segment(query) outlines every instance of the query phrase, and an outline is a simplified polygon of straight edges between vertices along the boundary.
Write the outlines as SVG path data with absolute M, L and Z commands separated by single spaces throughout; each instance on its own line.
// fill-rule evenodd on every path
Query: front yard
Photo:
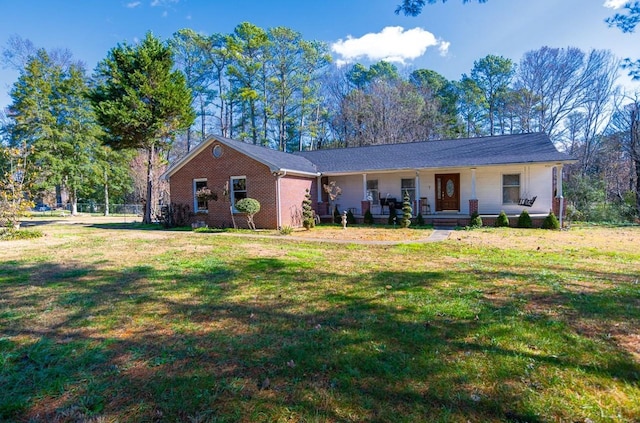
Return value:
M 499 422 L 632 422 L 640 420 L 640 228 L 575 228 L 567 232 L 508 229 L 456 230 L 447 241 L 386 246 L 316 243 L 287 235 L 260 238 L 145 229 L 137 224 L 40 224 L 45 238 L 0 243 L 0 421 L 133 422 L 149 421 L 234 422 L 310 421 L 315 422 Z M 431 231 L 409 230 L 401 239 L 424 239 Z M 330 237 L 329 229 L 319 229 L 312 236 Z

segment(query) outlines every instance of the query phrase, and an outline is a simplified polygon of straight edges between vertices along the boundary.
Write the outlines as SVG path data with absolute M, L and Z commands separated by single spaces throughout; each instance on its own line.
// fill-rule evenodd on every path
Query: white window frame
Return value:
M 238 176 L 231 176 L 229 182 L 230 200 L 233 212 L 235 213 L 239 213 L 235 207 L 235 198 L 236 190 L 235 190 L 233 181 L 236 180 L 240 179 L 244 179 L 245 181 L 245 189 L 243 190 L 239 190 L 236 192 L 242 192 L 246 193 L 244 198 L 248 197 L 247 192 L 247 177 L 244 175 L 240 175 Z
M 378 205 L 380 204 L 379 193 L 379 188 L 378 179 L 372 179 L 366 181 L 366 186 L 367 196 L 371 198 L 371 204 L 374 205 Z M 375 185 L 375 188 L 371 187 L 370 188 L 370 184 L 371 186 Z
M 204 208 L 199 208 L 199 202 L 196 193 L 198 189 L 198 183 L 202 182 L 206 182 L 205 183 L 204 187 L 208 187 L 207 182 L 207 178 L 195 178 L 197 179 L 193 179 L 193 183 L 192 187 L 193 193 L 193 209 L 195 213 L 208 213 L 208 206 L 207 202 L 204 202 Z
M 501 175 L 502 195 L 502 204 L 507 205 L 517 205 L 521 197 L 522 179 L 522 173 L 505 173 Z M 506 201 L 505 193 L 505 189 L 512 189 L 517 187 L 518 192 L 516 198 L 512 201 Z M 505 185 L 505 176 L 518 176 L 518 184 L 513 184 Z
M 415 200 L 416 194 L 416 183 L 415 178 L 401 178 L 401 195 L 399 201 L 403 203 L 404 199 L 405 192 L 409 193 L 410 200 L 412 204 Z M 404 187 L 402 186 L 404 181 L 411 181 L 412 187 Z

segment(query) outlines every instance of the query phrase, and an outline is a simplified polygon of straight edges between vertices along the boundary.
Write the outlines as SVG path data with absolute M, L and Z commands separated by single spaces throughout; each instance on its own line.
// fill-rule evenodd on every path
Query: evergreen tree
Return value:
M 191 107 L 191 93 L 186 85 L 184 76 L 179 71 L 173 71 L 173 62 L 171 49 L 148 32 L 145 38 L 138 46 L 119 45 L 110 51 L 107 58 L 99 64 L 96 73 L 96 85 L 90 96 L 99 122 L 105 131 L 104 140 L 106 144 L 117 150 L 128 149 L 144 149 L 147 156 L 147 187 L 145 201 L 144 223 L 151 223 L 153 162 L 157 152 L 170 147 L 177 131 L 186 129 L 194 122 L 195 114 Z
M 77 213 L 77 201 L 96 174 L 96 164 L 100 161 L 96 154 L 99 145 L 98 138 L 100 131 L 87 96 L 88 90 L 84 69 L 74 63 L 65 68 L 55 64 L 45 50 L 39 50 L 35 56 L 27 62 L 25 69 L 11 91 L 13 102 L 9 108 L 12 121 L 9 130 L 12 145 L 25 144 L 33 153 L 29 157 L 39 170 L 34 188 L 39 189 L 49 189 L 55 186 L 63 186 L 68 193 L 73 215 Z

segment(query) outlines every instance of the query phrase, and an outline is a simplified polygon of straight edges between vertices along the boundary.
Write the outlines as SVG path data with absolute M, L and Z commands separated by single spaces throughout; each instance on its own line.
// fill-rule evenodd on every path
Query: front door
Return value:
M 460 193 L 459 195 L 460 187 L 459 185 L 460 181 L 460 173 L 454 174 L 436 174 L 435 178 L 436 194 L 435 192 L 436 202 L 436 211 L 443 211 L 447 210 L 456 211 L 460 211 Z

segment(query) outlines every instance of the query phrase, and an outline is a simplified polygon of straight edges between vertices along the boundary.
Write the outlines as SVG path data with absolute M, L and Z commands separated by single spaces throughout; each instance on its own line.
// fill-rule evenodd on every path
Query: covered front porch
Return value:
M 545 164 L 472 167 L 467 168 L 417 169 L 399 171 L 326 175 L 318 178 L 316 211 L 323 221 L 331 221 L 336 207 L 339 213 L 350 211 L 358 222 L 362 222 L 368 209 L 371 213 L 375 222 L 387 224 L 391 208 L 395 208 L 396 214 L 401 215 L 404 194 L 408 194 L 413 210 L 413 216 L 421 215 L 426 224 L 437 226 L 467 226 L 471 215 L 477 211 L 487 226 L 492 226 L 501 210 L 506 213 L 514 225 L 522 210 L 527 210 L 534 222 L 542 221 L 552 209 L 559 218 L 563 214 L 562 181 L 562 163 L 547 163 Z M 341 194 L 335 198 L 329 198 L 323 187 L 331 182 L 341 188 Z

